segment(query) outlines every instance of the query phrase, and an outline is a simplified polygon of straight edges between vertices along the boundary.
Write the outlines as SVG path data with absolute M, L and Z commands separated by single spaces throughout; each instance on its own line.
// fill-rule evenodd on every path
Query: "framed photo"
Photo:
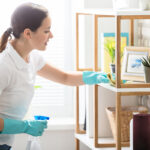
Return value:
M 141 58 L 144 57 L 150 56 L 150 48 L 146 47 L 137 47 L 132 46 L 128 47 L 125 47 L 124 51 L 122 67 L 122 76 L 121 74 L 122 79 L 130 80 L 135 81 L 144 81 L 144 68 L 141 61 Z
M 107 44 L 107 43 L 111 45 L 112 48 L 113 46 L 115 50 L 115 33 L 102 33 L 101 36 L 101 59 L 102 57 L 101 62 L 101 70 L 107 73 L 110 72 L 110 66 L 109 66 L 112 62 L 112 58 L 110 54 L 106 49 L 105 44 Z M 121 52 L 123 56 L 124 47 L 128 46 L 129 44 L 129 34 L 125 32 L 122 32 L 121 35 Z

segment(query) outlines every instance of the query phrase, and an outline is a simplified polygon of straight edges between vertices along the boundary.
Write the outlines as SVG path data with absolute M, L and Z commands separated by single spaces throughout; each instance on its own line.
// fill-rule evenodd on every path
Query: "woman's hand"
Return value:
M 85 84 L 92 84 L 105 83 L 109 83 L 109 79 L 107 78 L 107 74 L 105 73 L 90 71 L 84 71 L 83 74 L 83 80 Z
M 25 133 L 29 134 L 33 136 L 41 136 L 43 133 L 45 128 L 47 128 L 47 122 L 46 120 L 38 121 L 34 120 L 32 121 L 28 120 L 24 120 L 24 121 L 21 120 L 7 119 L 8 118 L 4 119 L 4 127 L 2 131 L 1 130 L 0 134 L 14 134 Z

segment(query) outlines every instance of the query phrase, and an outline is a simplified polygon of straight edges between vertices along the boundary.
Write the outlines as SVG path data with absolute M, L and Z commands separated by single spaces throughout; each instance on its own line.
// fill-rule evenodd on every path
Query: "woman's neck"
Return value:
M 16 39 L 15 39 L 10 42 L 13 47 L 17 52 L 25 61 L 26 62 L 28 63 L 29 59 L 27 58 L 29 58 L 29 54 L 32 50 L 29 45 L 29 44 L 23 41 Z

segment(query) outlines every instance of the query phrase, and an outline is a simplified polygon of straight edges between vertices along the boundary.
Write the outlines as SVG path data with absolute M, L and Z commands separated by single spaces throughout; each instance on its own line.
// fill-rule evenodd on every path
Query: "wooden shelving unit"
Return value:
M 76 102 L 76 132 L 75 136 L 76 140 L 76 150 L 79 150 L 79 142 L 81 141 L 92 149 L 95 149 L 107 147 L 115 147 L 115 149 L 120 150 L 121 150 L 123 146 L 128 147 L 130 143 L 121 143 L 121 119 L 120 115 L 121 111 L 121 96 L 136 95 L 150 95 L 150 84 L 143 83 L 143 84 L 139 83 L 133 84 L 121 84 L 121 69 L 120 52 L 120 48 L 121 44 L 120 44 L 121 22 L 123 20 L 130 20 L 130 30 L 129 37 L 130 45 L 134 45 L 134 20 L 141 19 L 150 19 L 150 11 L 130 10 L 123 10 L 119 11 L 107 10 L 108 9 L 102 10 L 88 10 L 84 9 L 86 10 L 79 10 L 76 14 L 76 70 L 78 71 L 91 70 L 89 69 L 80 69 L 79 66 L 79 16 L 82 15 L 92 15 L 94 18 L 94 67 L 93 71 L 98 71 L 98 19 L 107 17 L 113 18 L 115 19 L 116 45 L 115 60 L 116 64 L 116 87 L 113 87 L 108 84 L 103 84 L 95 85 L 94 88 L 94 138 L 90 139 L 86 136 L 85 131 L 79 129 L 79 87 L 76 88 L 77 93 L 76 94 L 77 99 Z M 116 124 L 117 138 L 116 142 L 112 140 L 106 139 L 108 140 L 100 139 L 98 137 L 98 87 L 100 86 L 106 88 L 116 93 Z

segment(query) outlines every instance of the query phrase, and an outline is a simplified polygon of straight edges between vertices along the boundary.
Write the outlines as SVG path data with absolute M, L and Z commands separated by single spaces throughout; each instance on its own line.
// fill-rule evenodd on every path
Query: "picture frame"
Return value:
M 101 71 L 108 73 L 112 71 L 110 71 L 110 66 L 109 66 L 111 62 L 111 58 L 109 54 L 107 53 L 105 49 L 104 44 L 106 40 L 111 40 L 115 41 L 115 33 L 113 32 L 111 33 L 107 33 L 103 32 L 105 33 L 101 33 Z M 121 48 L 123 52 L 124 48 L 125 47 L 129 45 L 129 33 L 125 32 L 122 32 L 121 35 Z
M 148 47 L 138 47 L 132 46 L 128 46 L 124 48 L 123 62 L 122 65 L 121 79 L 125 80 L 140 81 L 144 81 L 144 68 L 140 59 L 140 58 L 150 56 L 150 48 Z

